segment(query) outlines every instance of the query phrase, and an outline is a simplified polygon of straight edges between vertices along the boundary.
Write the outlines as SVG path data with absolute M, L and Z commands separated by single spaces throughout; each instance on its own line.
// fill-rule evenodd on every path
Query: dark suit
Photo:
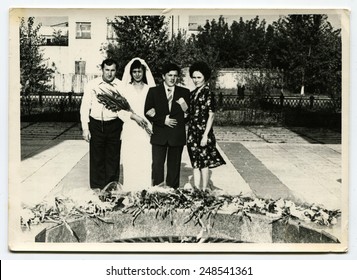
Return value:
M 188 105 L 189 103 L 189 90 L 183 87 L 175 86 L 171 108 L 170 112 L 166 92 L 163 84 L 156 87 L 150 88 L 145 103 L 145 113 L 149 110 L 153 108 L 155 109 L 155 116 L 151 117 L 147 115 L 145 116 L 153 123 L 153 135 L 151 136 L 152 152 L 153 160 L 152 167 L 153 185 L 158 185 L 164 182 L 164 167 L 166 156 L 167 154 L 167 171 L 166 184 L 171 187 L 178 188 L 179 186 L 181 159 L 183 148 L 186 143 L 186 137 L 184 113 L 180 106 L 176 101 L 183 98 Z M 164 124 L 167 114 L 171 118 L 177 120 L 177 125 L 172 128 Z

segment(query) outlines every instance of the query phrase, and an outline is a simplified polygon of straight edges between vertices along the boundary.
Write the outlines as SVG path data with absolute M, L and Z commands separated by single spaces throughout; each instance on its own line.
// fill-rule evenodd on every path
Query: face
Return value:
M 163 76 L 164 82 L 167 86 L 171 87 L 175 85 L 177 81 L 178 77 L 178 71 L 174 70 L 173 70 L 169 72 L 164 75 Z
M 137 82 L 141 82 L 143 78 L 144 74 L 143 69 L 141 68 L 137 68 L 133 69 L 131 74 L 134 81 Z
M 104 65 L 104 68 L 102 70 L 102 77 L 104 81 L 109 83 L 113 81 L 115 79 L 116 71 L 116 65 L 114 64 L 110 65 Z
M 191 78 L 192 78 L 193 82 L 196 87 L 197 88 L 198 88 L 204 85 L 205 81 L 205 79 L 202 73 L 198 71 L 194 71 Z

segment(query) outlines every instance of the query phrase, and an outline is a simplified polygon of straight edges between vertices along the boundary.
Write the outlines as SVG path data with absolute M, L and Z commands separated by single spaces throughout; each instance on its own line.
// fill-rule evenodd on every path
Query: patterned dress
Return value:
M 207 123 L 210 111 L 215 113 L 215 101 L 214 94 L 209 89 L 207 85 L 200 89 L 196 89 L 192 91 L 190 96 L 189 113 L 188 115 L 189 119 L 188 125 L 187 146 L 188 151 L 191 162 L 193 168 L 197 168 L 201 169 L 206 167 L 211 168 L 217 167 L 226 163 L 216 148 L 216 140 L 212 129 L 209 131 L 207 145 L 203 147 L 200 145 Z M 195 93 L 199 90 L 197 97 Z

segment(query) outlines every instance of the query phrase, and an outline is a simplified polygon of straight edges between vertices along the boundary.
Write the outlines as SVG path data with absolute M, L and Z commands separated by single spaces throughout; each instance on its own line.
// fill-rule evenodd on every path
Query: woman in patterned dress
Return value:
M 214 94 L 210 91 L 207 83 L 211 75 L 211 71 L 208 65 L 203 62 L 196 62 L 189 69 L 190 76 L 196 88 L 191 92 L 188 117 L 188 124 L 187 147 L 190 159 L 193 169 L 194 187 L 201 189 L 200 188 L 202 182 L 202 190 L 206 191 L 209 181 L 209 169 L 217 167 L 226 163 L 216 148 L 216 142 L 213 130 L 213 125 L 215 109 L 215 101 Z

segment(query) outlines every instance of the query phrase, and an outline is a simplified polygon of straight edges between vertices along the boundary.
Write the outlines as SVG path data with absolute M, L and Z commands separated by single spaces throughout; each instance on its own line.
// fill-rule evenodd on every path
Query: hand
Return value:
M 182 97 L 176 101 L 181 107 L 181 109 L 184 111 L 182 112 L 186 112 L 188 108 L 188 106 L 184 99 Z
M 134 113 L 131 115 L 131 119 L 132 119 L 137 122 L 138 125 L 142 127 L 145 127 L 147 124 L 146 120 L 139 116 Z
M 208 139 L 207 135 L 204 134 L 201 140 L 200 145 L 201 146 L 203 147 L 207 145 Z
M 83 139 L 87 142 L 89 142 L 91 138 L 91 134 L 89 130 L 90 129 L 84 129 L 82 133 Z
M 153 108 L 149 110 L 146 112 L 146 115 L 150 117 L 154 117 L 156 113 L 155 109 Z
M 169 127 L 173 128 L 177 125 L 177 121 L 178 120 L 169 118 L 168 114 L 165 119 L 165 125 L 169 126 Z

